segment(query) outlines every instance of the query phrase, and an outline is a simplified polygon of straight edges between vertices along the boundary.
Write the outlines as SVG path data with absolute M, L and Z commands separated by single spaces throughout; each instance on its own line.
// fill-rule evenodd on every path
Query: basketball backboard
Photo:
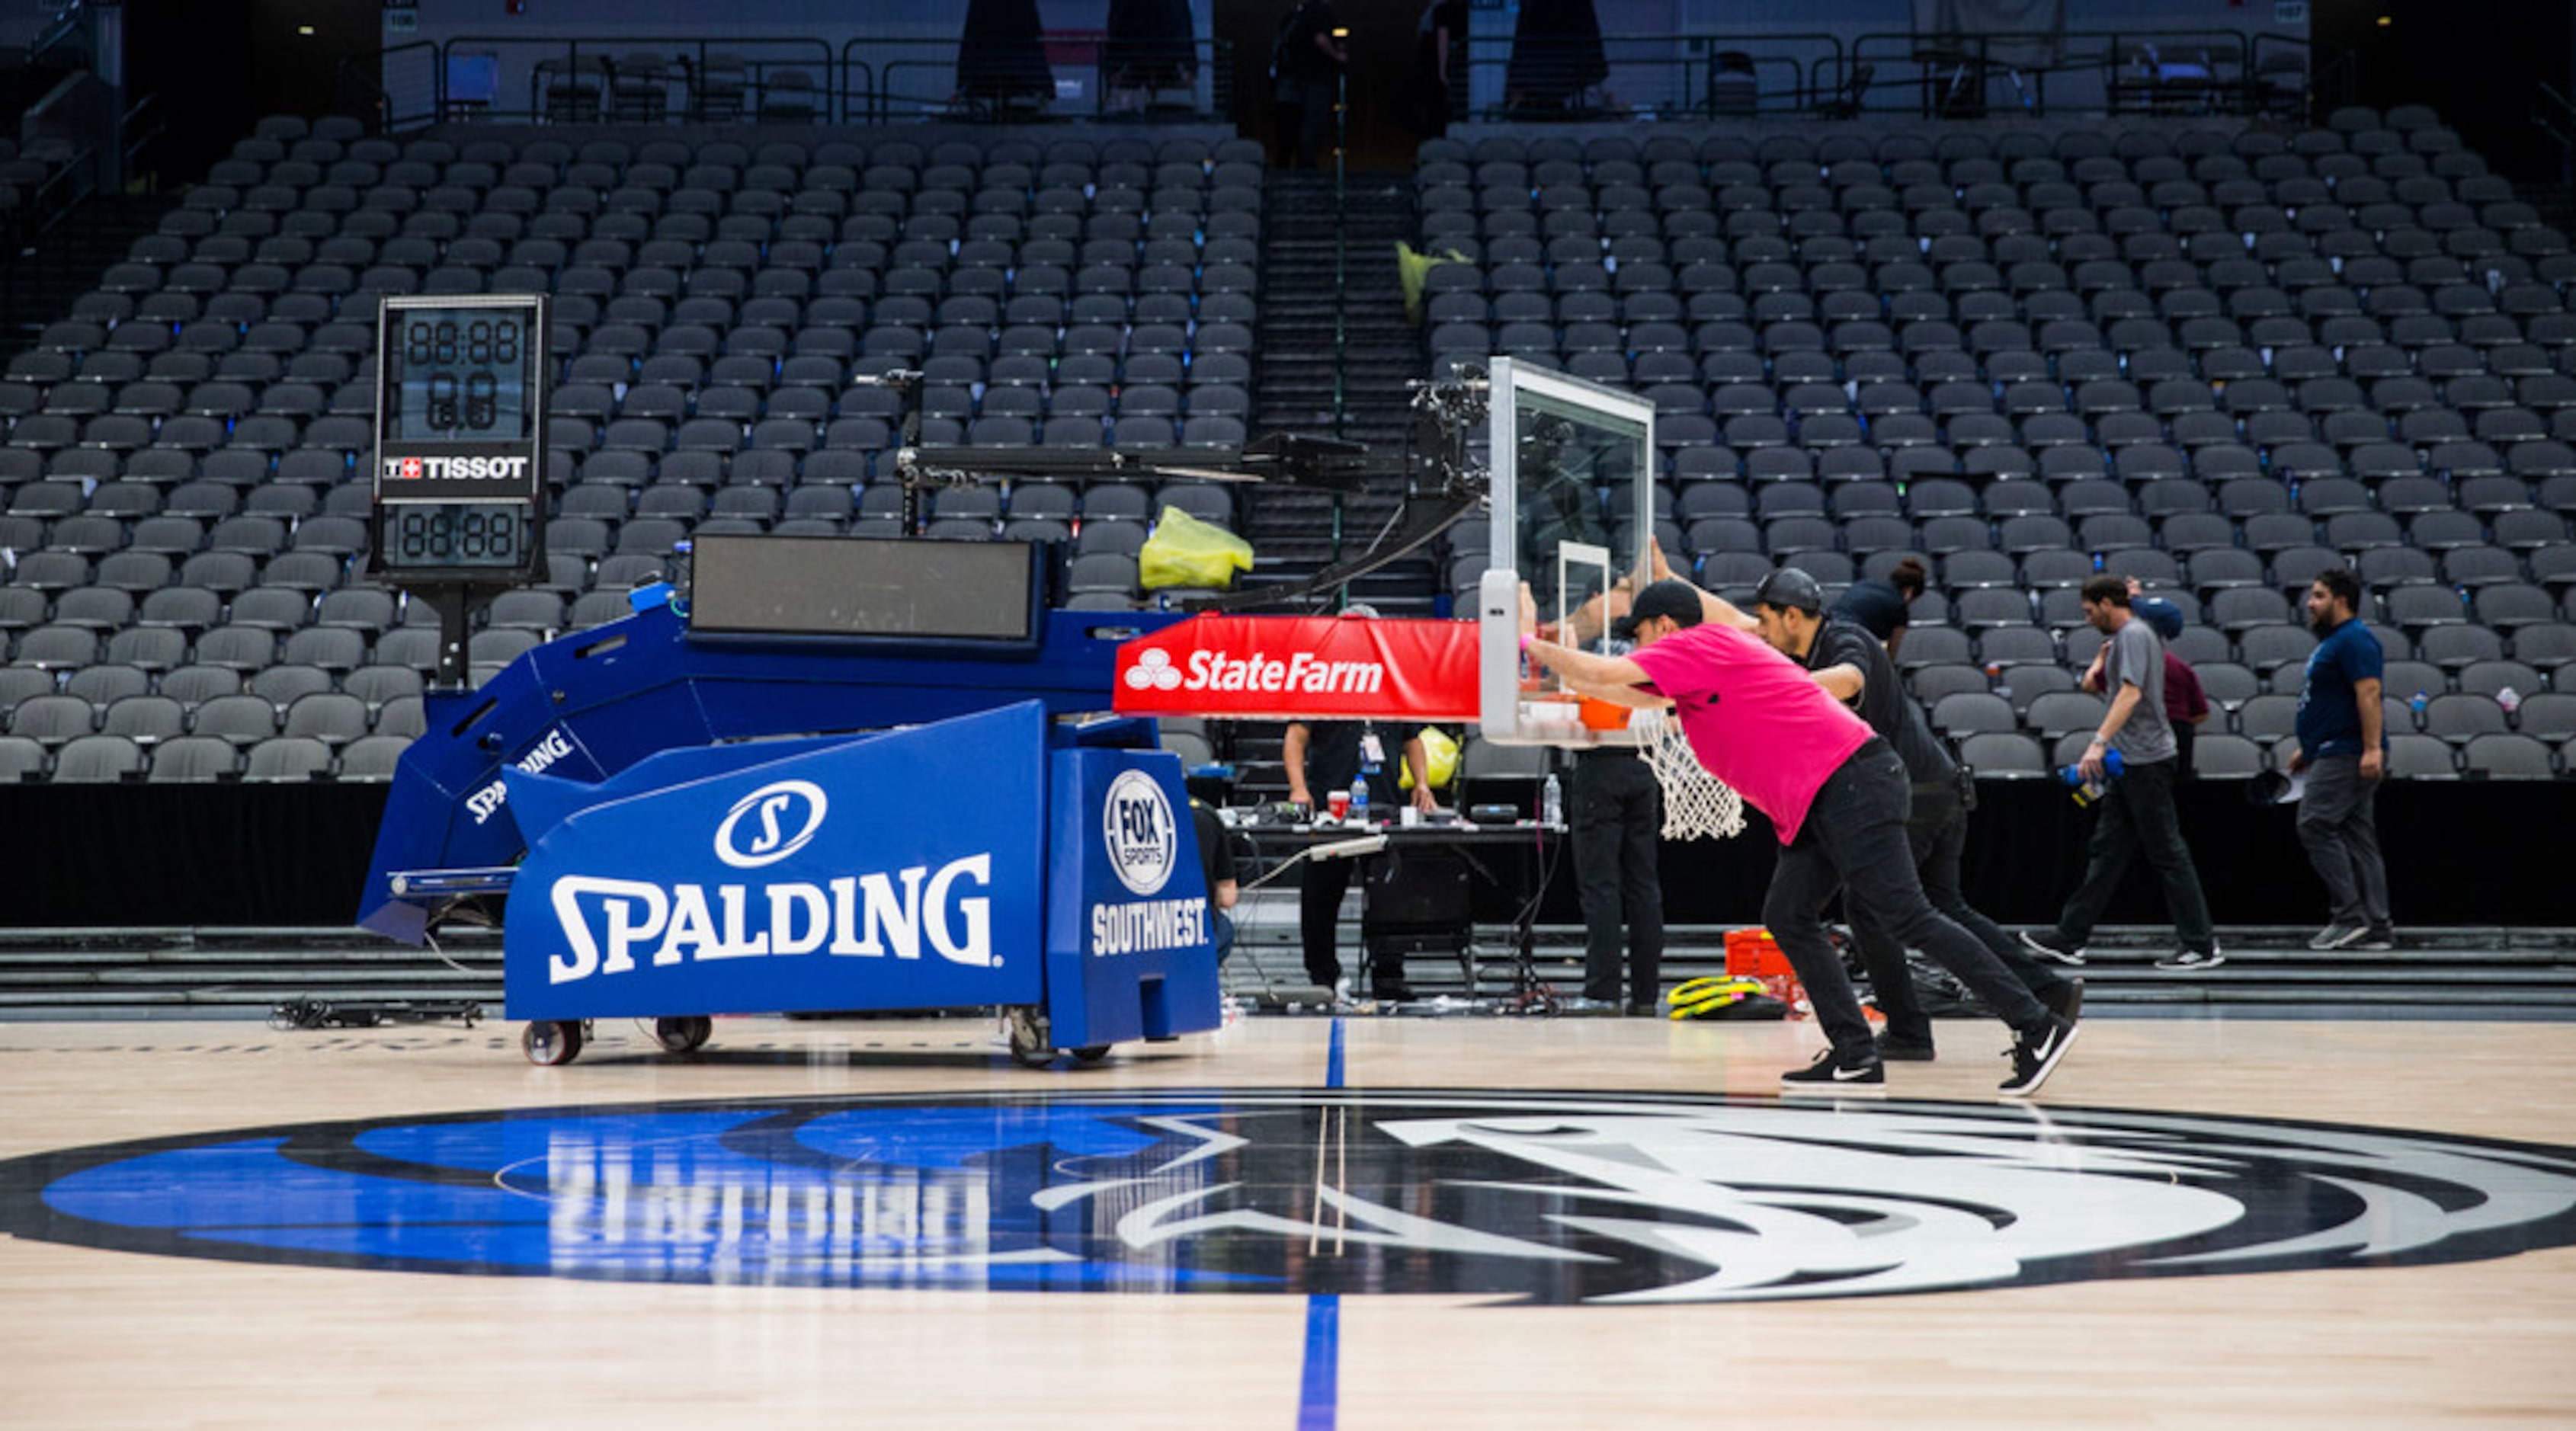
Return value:
M 1613 581 L 1644 563 L 1653 534 L 1653 405 L 1634 395 L 1498 357 L 1489 366 L 1491 533 L 1488 568 L 1479 581 L 1481 731 L 1488 740 L 1577 746 L 1626 741 L 1625 733 L 1587 730 L 1557 679 L 1540 669 L 1536 687 L 1527 684 L 1518 646 L 1520 586 L 1529 585 L 1541 622 L 1554 622 L 1589 644 L 1601 635 L 1603 594 Z

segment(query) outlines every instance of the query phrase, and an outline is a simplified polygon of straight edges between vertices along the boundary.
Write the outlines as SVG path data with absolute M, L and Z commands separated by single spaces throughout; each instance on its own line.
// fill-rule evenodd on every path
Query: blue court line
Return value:
M 1339 1295 L 1321 1294 L 1309 1296 L 1297 1431 L 1335 1431 L 1338 1408 Z M 1327 1088 L 1340 1089 L 1345 1083 L 1345 1021 L 1335 1017 L 1330 1028 L 1325 1083 Z
M 1310 1295 L 1307 1318 L 1306 1355 L 1302 1376 L 1297 1431 L 1332 1431 L 1336 1425 L 1339 1321 L 1339 1296 L 1335 1294 Z

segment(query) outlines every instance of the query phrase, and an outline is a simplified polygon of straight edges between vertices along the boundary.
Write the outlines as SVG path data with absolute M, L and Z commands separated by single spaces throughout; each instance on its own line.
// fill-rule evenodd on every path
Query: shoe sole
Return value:
M 2323 952 L 2350 948 L 2362 942 L 2366 937 L 2366 930 L 2354 929 L 2337 938 L 2329 939 L 2319 936 L 2308 941 L 2308 947 L 2313 951 Z
M 1819 1084 L 1784 1084 L 1779 1091 L 1783 1097 L 1853 1098 L 1858 1097 L 1884 1097 L 1888 1091 L 1885 1082 L 1823 1085 Z
M 2027 1084 L 2017 1087 L 2008 1085 L 1999 1090 L 2004 1097 L 2024 1097 L 2036 1094 L 2048 1079 L 2080 1033 L 2080 1025 L 2069 1025 L 2057 1045 L 2041 1063 Z
M 2040 957 L 2066 966 L 2081 967 L 2086 963 L 2085 949 L 2063 950 L 2042 943 L 2027 933 L 2018 936 L 2025 949 Z
M 2154 966 L 2158 970 L 2170 972 L 2192 972 L 2212 969 L 2222 966 L 2227 962 L 2224 956 L 2214 955 L 2207 958 L 2186 963 L 2159 960 Z

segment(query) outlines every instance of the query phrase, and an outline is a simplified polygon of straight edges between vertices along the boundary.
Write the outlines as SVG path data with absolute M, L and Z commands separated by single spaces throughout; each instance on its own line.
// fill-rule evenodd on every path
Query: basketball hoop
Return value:
M 1730 838 L 1746 828 L 1741 796 L 1718 780 L 1703 766 L 1689 745 L 1679 723 L 1662 710 L 1639 709 L 1632 712 L 1629 727 L 1638 737 L 1638 748 L 1663 789 L 1663 837 L 1671 839 Z

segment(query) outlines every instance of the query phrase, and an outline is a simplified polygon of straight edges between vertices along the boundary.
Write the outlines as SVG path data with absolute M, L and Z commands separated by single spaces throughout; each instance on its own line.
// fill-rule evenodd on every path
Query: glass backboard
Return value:
M 1542 622 L 1554 622 L 1587 645 L 1599 640 L 1603 623 L 1602 596 L 1612 582 L 1644 563 L 1653 534 L 1653 404 L 1633 395 L 1498 357 L 1490 365 L 1491 564 L 1479 584 L 1481 730 L 1489 740 L 1574 746 L 1625 741 L 1625 733 L 1587 730 L 1561 684 L 1541 669 L 1535 687 L 1525 679 L 1518 647 L 1519 589 L 1528 584 Z

